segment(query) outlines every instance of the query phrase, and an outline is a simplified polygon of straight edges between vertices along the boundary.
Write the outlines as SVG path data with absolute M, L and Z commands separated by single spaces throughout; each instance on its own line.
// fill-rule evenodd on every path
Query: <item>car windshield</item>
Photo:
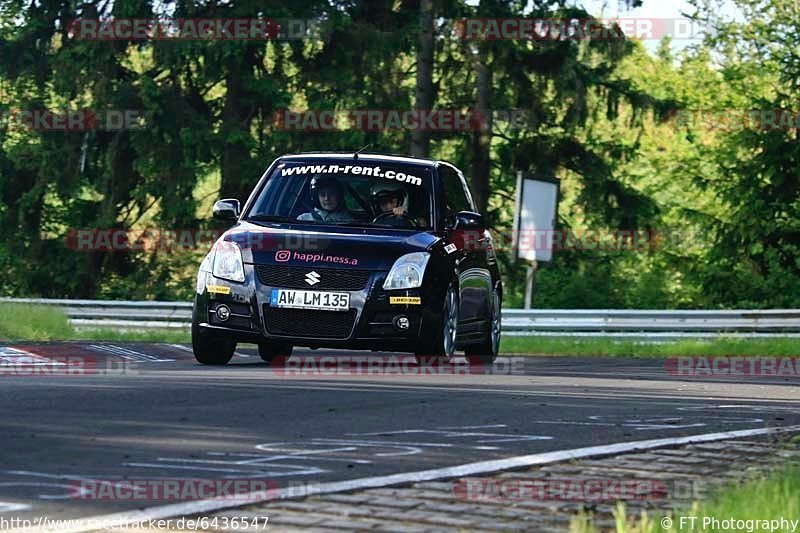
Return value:
M 303 223 L 384 227 L 430 230 L 432 217 L 431 168 L 426 166 L 371 159 L 283 161 L 276 166 L 246 217 L 251 222 L 288 222 L 299 221 Z

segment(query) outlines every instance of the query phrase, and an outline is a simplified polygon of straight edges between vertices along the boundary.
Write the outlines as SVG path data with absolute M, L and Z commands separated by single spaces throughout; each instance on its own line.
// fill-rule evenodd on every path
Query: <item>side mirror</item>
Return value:
M 240 204 L 238 199 L 220 199 L 213 206 L 212 211 L 214 218 L 219 220 L 234 221 L 239 217 L 240 211 Z
M 460 211 L 455 216 L 455 223 L 452 229 L 465 230 L 484 230 L 486 227 L 483 215 L 475 212 L 465 211 Z

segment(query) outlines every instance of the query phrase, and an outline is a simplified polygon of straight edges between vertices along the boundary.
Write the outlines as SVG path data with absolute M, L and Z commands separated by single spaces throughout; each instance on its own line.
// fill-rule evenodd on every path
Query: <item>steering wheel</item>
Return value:
M 376 216 L 372 222 L 373 223 L 377 223 L 381 220 L 391 217 L 398 217 L 393 213 L 390 212 L 386 213 L 382 213 Z M 415 222 L 407 213 L 402 213 L 404 214 L 398 216 L 402 219 L 410 225 L 417 228 L 416 220 Z

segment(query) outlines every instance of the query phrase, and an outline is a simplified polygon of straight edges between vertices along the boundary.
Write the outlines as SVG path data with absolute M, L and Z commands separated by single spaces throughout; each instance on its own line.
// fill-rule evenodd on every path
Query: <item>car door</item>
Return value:
M 446 244 L 455 246 L 455 262 L 459 283 L 459 337 L 480 330 L 489 313 L 489 302 L 492 292 L 492 278 L 487 258 L 486 248 L 488 232 L 469 230 L 464 231 L 454 227 L 456 214 L 460 211 L 475 211 L 475 206 L 463 175 L 457 168 L 446 163 L 441 163 L 437 166 L 442 197 L 442 225 L 445 229 Z

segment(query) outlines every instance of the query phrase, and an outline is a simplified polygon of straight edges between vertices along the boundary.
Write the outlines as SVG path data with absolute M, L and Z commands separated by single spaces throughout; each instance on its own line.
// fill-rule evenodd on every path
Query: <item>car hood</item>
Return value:
M 327 231 L 305 228 L 291 229 L 279 226 L 264 226 L 243 222 L 224 233 L 222 239 L 235 241 L 241 246 L 244 263 L 266 264 L 290 266 L 309 266 L 339 268 L 351 268 L 375 270 L 389 270 L 396 259 L 406 253 L 426 251 L 440 238 L 428 232 L 412 232 L 392 229 L 341 227 L 335 228 L 327 226 Z

